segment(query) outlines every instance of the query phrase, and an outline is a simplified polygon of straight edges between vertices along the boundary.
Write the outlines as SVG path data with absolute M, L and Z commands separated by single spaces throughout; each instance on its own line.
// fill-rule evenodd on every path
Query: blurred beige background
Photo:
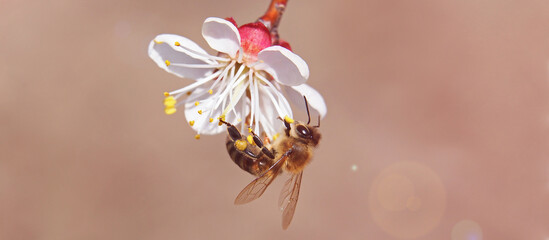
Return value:
M 328 115 L 322 122 L 323 139 L 312 164 L 305 171 L 300 199 L 293 222 L 287 231 L 281 230 L 277 199 L 284 180 L 278 179 L 259 200 L 243 206 L 233 206 L 234 196 L 253 179 L 230 160 L 224 146 L 225 135 L 204 136 L 197 142 L 182 113 L 167 116 L 163 113 L 162 92 L 189 84 L 191 80 L 179 79 L 156 67 L 146 54 L 148 42 L 159 33 L 181 34 L 207 48 L 200 34 L 203 20 L 208 16 L 234 17 L 239 24 L 253 21 L 266 10 L 269 0 L 203 1 L 78 1 L 60 0 L 28 1 L 0 0 L 0 239 L 471 239 L 549 239 L 549 1 L 468 0 L 460 1 L 441 0 L 290 1 L 280 27 L 281 36 L 292 44 L 293 50 L 308 62 L 311 72 L 310 84 L 323 94 L 328 105 Z

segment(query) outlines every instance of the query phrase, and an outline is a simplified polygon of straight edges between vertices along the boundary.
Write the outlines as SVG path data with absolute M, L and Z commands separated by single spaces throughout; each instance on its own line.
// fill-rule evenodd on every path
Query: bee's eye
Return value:
M 309 132 L 308 128 L 303 125 L 298 125 L 296 129 L 298 134 L 302 137 L 308 137 L 310 136 L 310 132 Z

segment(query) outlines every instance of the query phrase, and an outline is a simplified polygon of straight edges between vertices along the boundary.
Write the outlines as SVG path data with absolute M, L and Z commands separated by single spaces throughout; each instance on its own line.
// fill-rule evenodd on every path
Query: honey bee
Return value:
M 289 173 L 291 177 L 285 183 L 279 198 L 279 207 L 283 211 L 282 218 L 282 225 L 283 229 L 287 229 L 292 220 L 296 207 L 299 195 L 302 176 L 304 168 L 311 160 L 313 156 L 313 149 L 318 145 L 321 135 L 318 129 L 320 125 L 320 118 L 317 126 L 310 126 L 310 115 L 306 97 L 305 102 L 308 116 L 308 120 L 306 124 L 286 117 L 283 119 L 279 117 L 284 123 L 285 128 L 283 133 L 271 145 L 266 138 L 266 144 L 252 131 L 251 131 L 254 144 L 249 144 L 236 127 L 220 119 L 221 122 L 227 125 L 228 136 L 226 143 L 227 150 L 231 158 L 239 167 L 257 177 L 239 193 L 234 202 L 237 205 L 248 203 L 260 197 L 277 176 L 283 172 Z

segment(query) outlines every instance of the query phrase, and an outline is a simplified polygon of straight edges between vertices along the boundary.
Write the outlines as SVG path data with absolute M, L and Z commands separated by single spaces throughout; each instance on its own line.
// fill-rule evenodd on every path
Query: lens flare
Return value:
M 469 220 L 463 220 L 454 225 L 452 229 L 451 235 L 451 239 L 454 240 L 482 240 L 482 230 L 479 224 L 473 221 Z
M 405 161 L 394 164 L 383 170 L 375 179 L 370 190 L 369 208 L 374 221 L 379 227 L 392 236 L 401 239 L 414 239 L 429 233 L 438 225 L 446 207 L 446 193 L 445 188 L 437 174 L 433 170 L 426 166 L 418 163 Z

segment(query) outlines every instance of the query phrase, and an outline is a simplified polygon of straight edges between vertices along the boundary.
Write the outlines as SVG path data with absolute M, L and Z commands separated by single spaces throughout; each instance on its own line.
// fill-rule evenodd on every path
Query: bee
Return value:
M 284 123 L 285 128 L 283 133 L 270 144 L 267 140 L 265 145 L 258 136 L 250 130 L 254 144 L 249 144 L 246 138 L 238 131 L 236 127 L 220 119 L 221 122 L 227 125 L 228 136 L 226 143 L 227 150 L 232 160 L 242 169 L 257 177 L 239 193 L 234 202 L 237 205 L 248 203 L 260 197 L 277 176 L 284 172 L 289 173 L 291 177 L 285 183 L 279 198 L 279 207 L 283 211 L 282 218 L 282 225 L 283 229 L 287 229 L 294 215 L 299 195 L 302 177 L 304 168 L 311 160 L 313 156 L 313 149 L 318 145 L 321 135 L 318 129 L 320 125 L 320 115 L 317 126 L 310 126 L 310 115 L 306 97 L 305 101 L 308 117 L 307 123 L 295 121 L 287 117 L 283 119 L 279 117 Z

